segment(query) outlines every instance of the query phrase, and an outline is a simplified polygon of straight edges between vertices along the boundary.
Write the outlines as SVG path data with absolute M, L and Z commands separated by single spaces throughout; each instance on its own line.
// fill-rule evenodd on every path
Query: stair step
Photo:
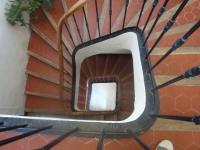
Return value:
M 180 121 L 165 119 L 157 119 L 153 126 L 152 125 L 151 130 L 158 131 L 175 131 L 173 132 L 178 131 L 186 131 L 199 132 L 200 130 L 200 126 L 196 125 L 193 124 L 195 123 Z
M 178 25 L 177 27 L 176 24 L 174 28 L 174 26 L 164 35 L 167 36 L 172 36 L 177 34 L 177 35 L 187 32 L 191 27 L 192 29 L 192 26 L 197 22 L 195 21 L 187 24 Z M 159 36 L 161 31 L 157 31 L 159 32 L 153 32 L 150 37 L 149 40 L 154 40 Z
M 198 0 L 189 0 L 187 4 L 184 9 L 176 20 L 176 21 L 173 26 L 172 29 L 175 27 L 179 26 L 180 25 L 188 24 L 194 22 L 199 19 L 198 16 L 198 10 L 197 12 L 193 9 L 196 9 L 195 6 L 198 5 Z M 154 32 L 162 31 L 163 27 L 169 19 L 175 12 L 178 8 L 181 2 L 182 1 L 177 2 L 179 1 L 174 2 L 173 0 L 170 5 L 170 0 L 169 2 L 169 6 L 168 4 L 167 8 L 171 8 L 167 11 L 166 11 L 160 19 L 154 30 Z M 189 18 L 185 17 L 188 16 L 185 14 L 191 13 L 191 11 L 193 16 Z
M 29 61 L 27 65 L 27 69 L 35 72 L 41 73 L 50 77 L 50 78 L 59 79 L 59 72 L 57 68 L 56 70 L 57 66 L 56 66 L 47 60 L 47 61 L 43 59 L 42 59 L 39 58 L 39 60 L 37 56 L 37 58 L 31 54 L 31 57 L 29 57 Z M 42 63 L 45 62 L 47 63 Z M 41 60 L 43 61 L 40 61 Z
M 181 32 L 183 33 L 179 33 L 171 35 L 167 35 L 163 37 L 157 45 L 156 47 L 158 48 L 159 47 L 171 47 L 172 45 L 177 39 L 182 37 L 186 32 Z M 195 39 L 199 39 L 199 37 L 200 31 L 198 30 L 192 34 L 190 38 L 186 40 L 185 44 L 182 46 L 187 47 L 192 47 L 190 46 L 197 47 L 199 46 L 199 44 L 198 40 L 192 40 Z M 157 38 L 156 38 L 152 40 L 148 40 L 148 47 L 151 47 L 153 45 Z
M 48 19 L 55 31 L 56 30 L 57 30 L 58 27 L 57 24 L 55 20 L 47 9 L 43 7 L 41 7 L 42 10 L 45 15 Z
M 32 76 L 28 76 L 27 79 L 27 81 L 26 90 L 34 92 L 47 93 L 45 94 L 51 93 L 52 95 L 59 96 L 59 85 L 54 84 L 44 80 L 36 78 Z
M 200 86 L 187 86 L 173 85 L 175 86 L 171 86 L 163 88 L 159 90 L 160 104 L 160 114 L 171 115 L 181 115 L 190 116 L 199 115 L 200 109 L 199 101 L 200 97 L 199 90 L 200 92 Z
M 41 37 L 41 36 L 34 32 L 31 32 L 31 36 L 29 42 L 29 48 L 28 46 L 29 51 L 34 53 L 43 58 L 45 58 L 52 61 L 53 63 L 58 64 L 59 60 L 59 56 L 57 50 L 56 50 L 50 45 L 42 38 Z
M 52 99 L 59 100 L 59 96 L 56 96 L 51 94 L 41 93 L 37 92 L 25 91 L 26 96 L 27 95 L 40 97 L 45 98 Z
M 112 22 L 111 20 L 112 27 L 111 31 L 114 32 L 118 30 L 122 29 L 124 12 L 125 7 L 125 3 L 126 1 L 121 0 L 119 1 L 112 1 Z
M 180 74 L 186 71 L 191 68 L 199 65 L 200 63 L 200 55 L 196 54 L 192 54 L 194 55 L 170 55 L 164 60 L 155 68 L 154 73 L 156 75 L 175 75 Z M 155 64 L 161 56 L 156 55 L 152 55 L 154 56 L 151 56 L 151 60 L 152 64 Z
M 59 85 L 59 80 L 58 80 L 54 78 L 52 78 L 46 75 L 40 73 L 34 72 L 30 70 L 27 70 L 26 73 L 27 74 L 34 77 L 47 81 L 48 81 L 57 85 Z
M 44 33 L 40 32 L 40 30 L 36 27 L 33 25 L 31 25 L 31 28 L 33 32 L 34 32 L 39 36 L 47 43 L 53 48 L 54 48 L 55 51 L 58 51 L 56 44 L 49 38 L 48 39 L 48 35 L 47 37 Z
M 200 55 L 200 47 L 184 47 L 184 46 L 177 49 L 177 50 L 170 54 L 173 55 L 188 55 L 186 56 L 191 55 Z M 163 55 L 172 47 L 158 47 L 160 48 L 155 48 L 151 55 Z
M 53 27 L 44 13 L 41 9 L 37 9 L 39 10 L 34 14 L 37 16 L 41 16 L 37 18 L 39 19 L 32 20 L 31 24 L 31 28 L 34 30 L 35 29 L 37 29 L 37 31 L 39 34 L 47 36 L 52 42 L 56 43 L 56 32 Z
M 184 79 L 173 84 L 173 85 L 186 86 L 195 86 L 199 87 L 200 85 L 200 77 L 198 76 L 196 77 L 191 78 L 187 79 Z M 155 75 L 156 84 L 159 85 L 166 82 L 166 81 L 170 81 L 169 80 L 174 78 L 177 76 L 171 75 Z
M 26 109 L 24 110 L 27 112 L 41 113 L 60 114 L 64 114 L 64 106 L 63 102 L 62 102 L 59 100 L 52 99 L 40 97 L 31 95 L 27 95 Z
M 54 19 L 56 23 L 58 23 L 60 18 L 61 18 L 64 13 L 64 11 L 61 0 L 55 0 L 57 1 L 52 1 L 52 3 L 51 8 L 50 8 L 47 10 L 49 15 Z

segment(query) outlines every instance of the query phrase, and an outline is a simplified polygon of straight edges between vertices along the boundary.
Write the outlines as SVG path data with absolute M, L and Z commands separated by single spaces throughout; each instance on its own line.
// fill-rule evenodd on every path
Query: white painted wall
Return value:
M 131 53 L 132 55 L 133 63 L 134 83 L 134 90 L 133 92 L 135 97 L 134 98 L 134 110 L 132 114 L 127 118 L 125 120 L 119 121 L 110 121 L 111 123 L 116 122 L 116 123 L 133 121 L 137 119 L 141 116 L 145 109 L 146 105 L 146 91 L 145 87 L 144 78 L 141 60 L 140 56 L 140 52 L 136 33 L 131 32 L 127 32 L 107 40 L 96 43 L 83 48 L 79 50 L 76 54 L 75 60 L 76 62 L 76 82 L 75 105 L 75 109 L 79 110 L 77 106 L 78 100 L 79 85 L 80 79 L 80 68 L 83 61 L 87 58 L 94 55 L 99 54 L 120 54 Z M 104 121 L 107 122 L 109 121 Z
M 24 92 L 26 80 L 25 69 L 27 63 L 28 57 L 26 52 L 30 35 L 30 32 L 28 28 L 24 27 L 17 26 L 13 27 L 8 24 L 5 17 L 4 12 L 5 14 L 5 7 L 8 0 L 1 0 L 0 5 L 0 114 L 16 114 L 20 115 L 23 114 L 24 110 L 24 106 L 25 98 Z
M 111 82 L 109 83 L 92 83 L 91 92 L 91 96 L 89 102 L 89 110 L 94 111 L 114 111 L 114 110 L 116 107 L 116 102 L 117 84 L 115 82 Z

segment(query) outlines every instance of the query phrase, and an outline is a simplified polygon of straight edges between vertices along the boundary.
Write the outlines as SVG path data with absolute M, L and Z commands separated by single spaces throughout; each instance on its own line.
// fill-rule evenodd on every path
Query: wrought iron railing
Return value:
M 63 81 L 64 83 L 63 76 L 63 51 L 60 45 L 61 45 L 62 37 L 62 28 L 63 22 L 66 27 L 72 42 L 75 48 L 78 45 L 75 45 L 73 38 L 66 24 L 66 21 L 68 17 L 73 16 L 74 20 L 78 33 L 80 39 L 82 44 L 82 40 L 83 41 L 75 19 L 74 14 L 77 10 L 82 9 L 83 11 L 85 21 L 89 38 L 90 41 L 91 39 L 91 34 L 89 28 L 88 20 L 86 15 L 84 5 L 88 2 L 89 4 L 89 1 L 83 0 L 85 1 L 80 1 L 71 8 L 62 18 L 59 24 L 58 35 L 58 46 L 60 53 L 60 96 L 62 100 L 63 98 Z M 160 41 L 165 35 L 172 27 L 180 13 L 183 11 L 189 0 L 183 0 L 182 2 L 174 14 L 169 20 L 164 27 L 163 30 L 155 41 L 152 47 L 147 52 L 146 59 L 148 59 L 153 50 L 154 50 Z M 184 36 L 177 40 L 167 52 L 151 67 L 149 71 L 151 71 L 155 68 L 169 55 L 174 51 L 183 45 L 188 38 L 198 29 L 200 25 L 200 21 L 197 21 L 197 22 L 189 31 L 184 34 Z M 200 66 L 197 66 L 175 78 L 167 82 L 157 86 L 152 90 L 157 90 L 178 81 L 183 79 L 192 77 L 196 76 L 200 74 Z M 162 15 L 163 15 L 166 9 L 169 0 L 165 0 L 164 2 L 157 13 L 157 15 L 148 33 L 147 34 L 144 39 L 143 46 L 146 46 L 148 40 L 153 31 Z M 199 117 L 184 117 L 174 116 L 156 115 L 156 117 L 186 121 L 191 121 L 197 123 L 195 124 L 199 124 Z M 144 26 L 141 33 L 144 34 L 145 30 L 158 3 L 158 0 L 154 0 L 152 3 L 152 6 L 148 16 L 144 24 Z M 111 31 L 112 23 L 112 12 L 114 8 L 112 6 L 112 0 L 110 0 L 109 3 L 109 33 L 107 34 L 112 34 L 112 29 Z M 99 24 L 100 20 L 98 12 L 98 5 L 97 0 L 94 0 L 95 1 L 96 19 L 97 23 L 97 27 L 99 38 L 101 35 L 100 30 L 100 26 Z M 147 0 L 144 0 L 142 4 L 136 26 L 139 30 L 139 26 L 145 6 Z M 124 3 L 125 3 L 124 18 L 123 16 L 122 30 L 125 28 L 125 24 L 127 11 L 129 4 L 129 0 L 125 0 Z M 146 149 L 150 149 L 142 141 L 129 130 L 128 133 L 133 135 L 133 136 L 137 142 L 138 141 L 143 148 Z M 103 138 L 106 131 L 102 130 L 98 147 L 98 150 L 102 149 Z
M 60 20 L 58 27 L 58 47 L 60 55 L 59 59 L 60 61 L 60 99 L 64 101 L 64 73 L 66 72 L 64 69 L 64 64 L 63 66 L 64 61 L 62 45 L 66 46 L 65 47 L 68 51 L 69 54 L 69 48 L 68 48 L 63 41 L 62 36 L 62 29 L 65 27 L 72 42 L 75 49 L 78 45 L 79 45 L 83 43 L 83 38 L 80 31 L 75 15 L 76 12 L 82 9 L 83 15 L 85 20 L 85 24 L 87 29 L 87 33 L 89 38 L 88 40 L 90 41 L 92 37 L 91 38 L 90 28 L 90 24 L 88 24 L 88 19 L 86 14 L 84 5 L 87 3 L 90 3 L 90 0 L 80 0 L 66 13 L 63 16 Z M 176 19 L 182 11 L 183 11 L 189 0 L 183 0 L 179 7 L 178 8 L 166 24 L 158 37 L 155 41 L 153 45 L 147 52 L 146 59 L 147 59 L 160 41 L 173 25 L 175 23 Z M 183 45 L 188 38 L 198 29 L 200 25 L 200 21 L 197 21 L 197 22 L 189 31 L 184 34 L 184 36 L 177 40 L 167 52 L 151 67 L 149 71 L 151 71 L 155 68 L 169 55 L 174 51 Z M 145 47 L 150 36 L 157 24 L 160 18 L 164 13 L 168 4 L 169 0 L 165 0 L 164 2 L 157 13 L 157 14 L 156 18 L 151 27 L 149 31 L 144 39 L 143 46 Z M 75 29 L 77 30 L 78 36 L 80 40 L 79 44 L 75 44 L 72 34 L 72 31 L 69 30 L 69 27 L 68 18 L 72 17 L 74 19 L 70 20 L 73 21 L 75 25 Z M 152 0 L 152 5 L 148 16 L 144 24 L 144 26 L 141 33 L 144 35 L 145 30 L 158 3 L 158 0 L 154 0 L 153 2 Z M 97 29 L 98 33 L 98 38 L 101 37 L 100 29 L 100 25 L 99 10 L 97 0 L 94 0 L 94 4 L 96 16 Z M 112 12 L 114 8 L 112 6 L 112 0 L 110 0 L 109 3 L 109 33 L 107 34 L 112 34 L 111 28 L 112 24 Z M 141 21 L 142 16 L 147 0 L 144 0 L 142 4 L 136 26 L 139 30 L 140 19 Z M 129 4 L 129 0 L 125 0 L 124 3 L 125 7 L 123 20 L 122 27 L 122 31 L 125 27 L 125 24 L 127 11 Z M 154 90 L 162 87 L 177 81 L 184 78 L 182 76 L 154 88 Z M 71 78 L 75 78 L 72 75 Z
M 66 29 L 71 41 L 73 45 L 73 49 L 77 47 L 78 45 L 83 43 L 83 37 L 80 31 L 75 14 L 77 11 L 82 10 L 89 39 L 88 38 L 89 42 L 92 38 L 90 31 L 88 20 L 84 6 L 87 2 L 88 4 L 90 0 L 79 0 L 68 12 L 63 15 L 59 22 L 57 32 L 59 56 L 60 80 L 60 100 L 64 102 L 65 101 L 64 96 L 65 87 L 64 86 L 65 78 L 64 80 L 64 75 L 67 71 L 64 68 L 64 61 L 66 61 L 64 58 L 64 50 L 62 46 L 64 46 L 68 53 L 72 56 L 71 52 L 70 52 L 69 48 L 63 40 L 62 36 L 64 27 Z M 144 39 L 143 46 L 147 47 L 146 45 L 148 41 L 150 36 L 155 28 L 159 20 L 164 13 L 168 4 L 169 0 L 165 0 L 157 13 L 157 15 L 149 31 L 145 37 L 144 34 L 146 28 L 158 3 L 158 0 L 154 0 L 152 3 L 152 6 L 144 25 L 143 29 L 140 29 L 139 26 L 145 6 L 147 0 L 143 0 L 136 25 L 136 26 L 141 32 Z M 160 41 L 165 35 L 172 27 L 180 13 L 183 11 L 189 0 L 183 0 L 182 2 L 174 14 L 169 20 L 164 27 L 162 31 L 158 37 L 153 44 L 153 45 L 147 52 L 146 59 L 150 61 L 149 57 Z M 191 29 L 184 34 L 181 38 L 177 40 L 167 52 L 151 67 L 149 71 L 151 71 L 157 67 L 161 63 L 173 52 L 184 44 L 187 39 L 197 30 L 199 29 L 200 25 L 200 21 L 197 21 Z M 175 78 L 153 88 L 152 90 L 157 90 L 165 87 L 176 82 L 186 78 L 190 78 L 196 76 L 200 74 L 200 65 L 189 70 Z M 52 126 L 47 126 L 34 130 L 0 141 L 0 146 L 7 144 L 37 133 L 52 128 Z M 189 117 L 181 116 L 171 116 L 162 114 L 162 115 L 155 114 L 151 114 L 150 116 L 159 118 L 176 120 L 192 122 L 196 124 L 200 124 L 200 117 L 198 116 Z M 75 128 L 62 135 L 44 147 L 40 148 L 42 150 L 50 149 L 61 141 L 69 135 L 79 130 Z M 77 45 L 71 32 L 68 20 L 71 16 L 74 23 L 80 40 L 81 41 Z M 140 144 L 142 148 L 147 150 L 150 149 L 135 133 L 133 133 L 131 129 L 127 129 L 127 135 L 132 135 L 133 138 Z M 112 6 L 112 0 L 109 0 L 109 31 L 108 35 L 112 35 L 112 12 L 114 8 Z M 96 17 L 98 36 L 101 37 L 100 25 L 100 21 L 97 0 L 94 0 L 95 4 Z M 20 124 L 22 125 L 8 126 L 0 128 L 0 132 L 21 128 L 24 128 L 28 126 L 28 124 Z M 106 131 L 103 129 L 100 133 L 99 139 L 99 143 L 96 149 L 101 150 L 103 147 L 103 140 L 106 135 Z M 123 19 L 122 26 L 121 30 L 125 29 L 125 23 L 129 4 L 129 0 L 125 0 L 124 3 L 125 7 Z M 68 74 L 71 78 L 75 78 L 72 75 Z M 3 122 L 0 122 L 0 125 L 3 125 Z M 67 62 L 71 65 L 72 66 L 71 62 Z
M 83 43 L 83 38 L 81 35 L 80 30 L 78 26 L 75 14 L 78 10 L 82 10 L 85 21 L 88 36 L 90 41 L 92 39 L 91 34 L 89 29 L 90 25 L 88 23 L 88 19 L 85 10 L 84 5 L 91 0 L 79 0 L 68 12 L 63 15 L 59 22 L 57 32 L 59 56 L 60 80 L 60 100 L 64 102 L 65 101 L 64 96 L 64 89 L 65 91 L 64 82 L 65 82 L 64 75 L 67 71 L 64 68 L 64 61 L 66 61 L 64 58 L 64 50 L 63 45 L 68 52 L 68 54 L 72 55 L 68 47 L 65 43 L 62 38 L 63 28 L 67 28 L 66 29 L 74 48 L 78 46 L 75 42 L 73 38 L 72 34 L 69 28 L 68 18 L 72 16 L 80 41 L 79 45 Z M 175 42 L 169 50 L 153 65 L 149 71 L 151 71 L 155 68 L 161 63 L 173 52 L 184 44 L 187 39 L 197 30 L 199 29 L 200 25 L 200 21 L 197 21 L 196 24 L 179 39 Z M 175 22 L 179 14 L 183 11 L 189 0 L 183 0 L 182 2 L 174 14 L 164 27 L 161 33 L 147 53 L 146 58 L 150 61 L 149 57 L 152 52 L 160 41 L 173 25 Z M 152 90 L 157 90 L 165 87 L 176 82 L 186 78 L 190 78 L 196 76 L 200 74 L 200 65 L 189 70 L 175 78 L 153 88 Z M 26 132 L 26 133 L 2 140 L 0 140 L 0 146 L 2 146 L 43 131 L 49 129 L 53 128 L 53 126 L 48 126 Z M 157 117 L 159 118 L 176 120 L 192 122 L 199 126 L 200 123 L 200 116 L 184 117 L 186 116 L 172 116 L 161 114 L 163 115 L 154 114 L 150 114 L 150 117 Z M 141 20 L 145 5 L 148 0 L 143 0 L 143 1 L 138 18 L 136 26 L 141 32 L 143 35 L 157 4 L 159 0 L 154 0 L 149 14 L 145 22 L 143 29 L 139 29 L 139 25 Z M 156 18 L 151 27 L 147 35 L 144 39 L 143 46 L 145 47 L 148 40 L 153 31 L 157 24 L 160 18 L 164 13 L 169 0 L 165 0 L 163 4 L 160 8 L 157 14 Z M 78 131 L 78 128 L 75 128 L 62 135 L 43 147 L 38 149 L 42 150 L 46 150 L 50 149 L 60 142 L 69 135 Z M 17 129 L 20 128 L 24 128 L 28 127 L 28 124 L 23 124 L 11 126 L 4 126 L 4 122 L 0 122 L 1 127 L 0 132 Z M 147 150 L 151 149 L 134 133 L 129 128 L 126 133 L 127 135 L 131 135 L 141 146 L 143 149 Z M 109 33 L 111 36 L 112 32 L 111 28 L 112 26 L 112 12 L 114 8 L 112 6 L 112 0 L 109 0 Z M 98 12 L 98 5 L 97 0 L 94 0 L 95 4 L 97 27 L 99 37 L 101 36 L 100 27 L 100 20 Z M 106 135 L 106 131 L 104 129 L 100 131 L 99 139 L 99 143 L 97 147 L 98 150 L 103 149 L 103 140 Z M 121 30 L 125 29 L 125 24 L 128 6 L 129 6 L 129 0 L 124 0 L 125 8 L 122 26 Z M 68 75 L 73 78 L 69 73 Z M 70 62 L 67 63 L 71 64 Z

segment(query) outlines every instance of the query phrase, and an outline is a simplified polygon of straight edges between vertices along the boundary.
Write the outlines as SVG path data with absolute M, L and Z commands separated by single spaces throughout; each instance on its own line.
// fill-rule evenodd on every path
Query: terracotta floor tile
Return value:
M 149 145 L 153 144 L 154 140 L 154 131 L 148 131 L 146 132 L 139 137 L 143 140 L 143 142 L 148 144 Z
M 28 139 L 26 138 L 24 139 L 23 139 L 13 142 L 2 147 L 2 149 L 5 148 L 5 150 L 29 150 Z M 1 150 L 1 147 L 0 149 Z
M 105 146 L 104 145 L 104 150 L 123 150 L 124 149 L 122 145 L 121 144 L 116 141 L 118 140 L 114 140 L 108 144 Z
M 53 140 L 58 137 L 58 135 L 48 134 L 41 134 L 39 135 L 45 139 L 45 140 L 49 142 Z
M 189 132 L 173 132 L 174 137 L 173 142 L 177 145 L 181 146 L 183 148 L 188 146 L 194 143 L 194 138 L 193 133 L 188 131 Z
M 134 150 L 132 149 L 137 150 L 143 150 L 143 148 L 134 140 L 130 143 L 132 144 L 127 145 L 125 148 L 125 150 Z
M 98 142 L 96 139 L 92 139 L 94 140 L 90 141 L 90 143 L 86 144 L 83 145 L 82 149 L 85 150 L 96 150 Z
M 194 145 L 190 145 L 190 146 L 185 149 L 187 150 L 199 150 L 200 148 L 200 146 L 196 145 L 192 144 Z
M 175 105 L 176 109 L 184 113 L 184 112 L 188 111 L 191 107 L 191 100 L 187 97 L 189 96 L 181 95 L 175 99 Z
M 36 135 L 33 136 L 35 137 L 30 137 L 28 141 L 29 143 L 29 149 L 31 150 L 32 149 L 36 149 L 44 146 L 49 142 L 45 141 L 47 140 L 45 139 L 41 136 L 38 134 Z
M 192 103 L 191 101 L 192 104 L 192 108 L 196 110 L 196 111 L 200 113 L 200 101 L 199 103 L 200 97 L 200 93 L 199 91 L 199 95 L 195 95 L 192 97 L 191 98 Z
M 194 143 L 200 146 L 200 137 L 199 139 L 200 135 L 200 132 L 193 132 L 194 138 Z
M 6 139 L 6 134 L 4 133 L 0 133 L 0 140 Z
M 71 138 L 67 138 L 53 148 L 55 150 L 80 150 L 78 149 L 83 150 L 81 149 L 85 150 L 89 148 L 87 147 L 91 147 L 91 150 L 95 147 L 96 147 L 96 143 L 97 143 L 96 139 L 93 140 L 88 143 L 86 142 L 92 139 L 88 138 L 86 138 L 82 137 L 84 138 L 78 137 L 69 137 Z

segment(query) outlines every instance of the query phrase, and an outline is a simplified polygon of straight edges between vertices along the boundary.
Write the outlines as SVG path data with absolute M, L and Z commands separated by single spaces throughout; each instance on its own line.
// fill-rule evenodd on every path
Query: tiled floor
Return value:
M 200 132 L 184 132 L 162 131 L 149 131 L 145 133 L 140 137 L 140 138 L 151 147 L 152 150 L 154 150 L 159 142 L 164 139 L 168 139 L 172 141 L 174 145 L 175 150 L 199 150 L 200 148 Z M 31 136 L 28 138 L 23 139 L 13 143 L 0 147 L 0 150 L 32 150 L 40 147 L 46 144 L 57 136 L 54 135 L 36 134 L 38 135 Z M 98 138 L 90 138 L 82 137 L 70 136 L 53 148 L 53 150 L 96 150 L 96 147 L 98 143 Z M 134 139 L 130 138 L 116 139 L 107 139 L 107 137 L 104 141 L 104 150 L 142 150 L 142 148 L 136 143 Z M 0 136 L 0 140 L 19 134 L 15 132 L 7 132 L 5 133 L 1 133 Z

